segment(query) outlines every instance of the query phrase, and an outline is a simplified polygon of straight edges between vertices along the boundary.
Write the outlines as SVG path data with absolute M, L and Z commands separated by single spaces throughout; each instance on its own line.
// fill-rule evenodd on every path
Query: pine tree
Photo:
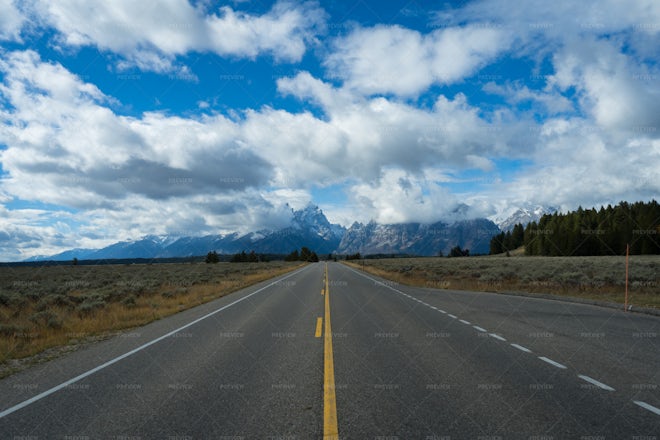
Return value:
M 205 261 L 207 263 L 218 263 L 219 261 L 219 256 L 217 252 L 215 251 L 210 251 L 209 253 L 208 251 Z

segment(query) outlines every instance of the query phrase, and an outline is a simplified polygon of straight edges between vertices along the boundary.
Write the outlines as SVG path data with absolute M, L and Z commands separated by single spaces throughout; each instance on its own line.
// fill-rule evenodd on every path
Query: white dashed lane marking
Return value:
M 566 369 L 567 367 L 553 360 L 543 356 L 539 356 L 539 360 L 540 359 L 549 364 L 561 369 Z
M 418 302 L 451 318 L 459 320 L 462 324 L 471 325 L 471 322 L 461 319 L 457 316 L 429 304 L 390 286 L 383 283 L 381 284 L 400 294 Z M 615 389 L 597 380 L 585 375 L 578 374 L 579 378 L 601 389 L 608 391 L 615 391 Z M 660 409 L 643 401 L 633 401 L 634 404 L 655 414 L 660 416 Z M 491 337 L 500 341 L 506 342 L 507 339 L 495 333 L 490 333 L 485 329 L 477 325 L 472 325 L 473 328 L 479 332 L 486 333 Z M 559 369 L 568 369 L 565 365 L 543 356 L 538 356 L 539 359 Z M 515 343 L 510 343 L 511 346 L 526 353 L 532 353 L 532 350 Z M 371 279 L 371 278 L 357 271 L 352 271 L 366 278 Z
M 632 402 L 641 407 L 658 415 L 660 415 L 660 409 L 642 401 L 634 401 Z
M 531 353 L 531 350 L 518 344 L 512 343 L 510 345 L 522 351 L 527 353 Z
M 578 377 L 602 389 L 609 391 L 616 391 L 611 387 L 586 375 L 578 375 Z

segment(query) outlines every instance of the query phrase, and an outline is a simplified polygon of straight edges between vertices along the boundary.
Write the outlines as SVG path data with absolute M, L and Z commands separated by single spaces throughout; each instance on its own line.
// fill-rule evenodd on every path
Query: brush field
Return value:
M 623 303 L 625 290 L 625 257 L 611 256 L 585 257 L 567 257 L 486 256 L 461 258 L 414 258 L 363 260 L 347 263 L 371 273 L 399 283 L 415 286 L 442 289 L 503 292 L 545 293 Z M 660 255 L 631 256 L 629 262 L 629 303 L 637 306 L 660 308 Z
M 211 300 L 256 283 L 290 271 L 300 266 L 299 262 L 275 262 L 265 263 L 224 263 L 212 264 L 196 263 L 78 266 L 0 267 L 0 368 L 0 377 L 7 374 L 7 361 L 35 355 L 49 348 L 78 343 L 123 329 L 139 326 Z

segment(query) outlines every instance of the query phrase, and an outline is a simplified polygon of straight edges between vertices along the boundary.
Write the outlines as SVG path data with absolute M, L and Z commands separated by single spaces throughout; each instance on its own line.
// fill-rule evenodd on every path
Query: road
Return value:
M 365 274 L 338 263 L 318 263 L 56 359 L 0 381 L 0 437 L 10 439 L 199 439 L 298 439 L 337 438 L 348 439 L 552 439 L 575 438 L 657 439 L 660 434 L 660 318 L 591 306 L 495 294 L 411 288 Z

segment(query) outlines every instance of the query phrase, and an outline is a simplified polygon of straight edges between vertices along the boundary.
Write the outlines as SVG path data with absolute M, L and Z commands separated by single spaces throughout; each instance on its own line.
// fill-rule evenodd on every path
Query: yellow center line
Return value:
M 325 269 L 325 321 L 324 344 L 324 439 L 338 439 L 338 428 L 336 408 L 336 402 L 334 372 L 334 367 L 332 343 L 332 336 L 330 314 L 329 287 L 328 278 L 328 268 L 326 262 Z
M 318 316 L 316 324 L 315 336 L 316 338 L 320 338 L 322 334 L 322 326 L 323 318 Z

